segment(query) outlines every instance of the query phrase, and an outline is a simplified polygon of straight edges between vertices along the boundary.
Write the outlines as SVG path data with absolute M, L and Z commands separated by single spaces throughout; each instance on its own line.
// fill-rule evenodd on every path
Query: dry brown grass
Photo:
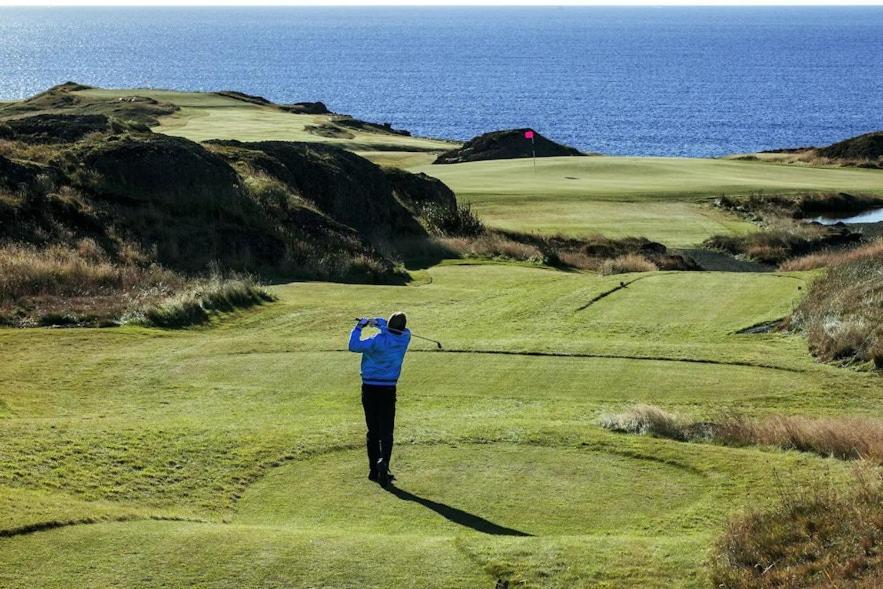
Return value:
M 804 333 L 808 340 L 811 352 L 821 360 L 828 362 L 862 363 L 869 362 L 878 368 L 883 368 L 883 294 L 883 256 L 872 256 L 866 258 L 834 265 L 821 277 L 813 282 L 806 296 L 791 316 L 791 325 Z
M 785 261 L 779 268 L 783 271 L 804 271 L 841 264 L 875 258 L 883 258 L 883 239 L 878 239 L 870 243 L 852 249 L 817 253 L 811 254 Z
M 712 441 L 723 444 L 738 446 L 755 445 L 802 451 L 843 459 L 861 459 L 883 466 L 883 420 L 866 417 L 850 416 L 831 418 L 812 418 L 800 416 L 770 416 L 755 418 L 739 414 L 729 414 L 713 421 L 693 422 L 656 406 L 640 404 L 619 413 L 604 415 L 600 421 L 601 427 L 618 432 L 651 435 L 685 441 Z
M 14 244 L 0 247 L 0 301 L 9 302 L 23 297 L 46 296 L 57 296 L 64 297 L 98 295 L 157 286 L 171 288 L 178 286 L 184 281 L 175 274 L 156 266 L 145 268 L 114 263 L 107 258 L 103 250 L 91 239 L 83 239 L 78 242 L 75 248 L 54 245 L 43 248 Z
M 174 328 L 200 324 L 208 322 L 213 314 L 247 308 L 275 300 L 273 296 L 263 290 L 251 276 L 239 275 L 224 276 L 218 269 L 214 269 L 208 277 L 193 280 L 179 292 L 157 303 L 152 304 L 123 318 L 123 322 L 139 323 L 151 326 Z
M 723 536 L 716 543 L 713 555 L 711 575 L 714 587 L 733 589 L 796 589 L 825 588 L 876 589 L 883 586 L 883 472 L 872 467 L 856 468 L 854 481 L 848 490 L 834 487 L 821 477 L 815 484 L 795 489 L 783 489 L 778 504 L 769 509 L 751 512 L 730 521 Z
M 228 277 L 215 270 L 206 278 L 189 278 L 154 264 L 144 264 L 145 254 L 130 243 L 121 249 L 121 259 L 111 260 L 99 245 L 91 239 L 82 239 L 73 247 L 54 245 L 43 248 L 27 245 L 8 244 L 0 248 L 0 323 L 22 327 L 40 325 L 102 325 L 128 321 L 161 326 L 178 327 L 205 322 L 210 314 L 248 307 L 271 299 L 250 277 L 234 275 Z
M 0 155 L 10 159 L 14 159 L 25 160 L 42 163 L 49 163 L 60 155 L 60 149 L 56 146 L 41 144 L 30 144 L 14 141 L 0 139 Z
M 493 232 L 488 232 L 476 237 L 441 238 L 437 240 L 442 246 L 464 257 L 499 259 L 544 263 L 544 256 L 538 247 L 518 242 L 511 239 L 502 234 Z
M 636 254 L 629 254 L 606 260 L 599 266 L 599 272 L 604 275 L 618 274 L 636 272 L 650 272 L 655 271 L 659 268 L 644 256 Z
M 883 420 L 864 417 L 812 418 L 798 416 L 773 416 L 757 419 L 744 416 L 731 416 L 714 425 L 714 440 L 731 445 L 762 445 L 811 452 L 824 456 L 830 456 L 842 459 L 863 459 L 883 465 Z

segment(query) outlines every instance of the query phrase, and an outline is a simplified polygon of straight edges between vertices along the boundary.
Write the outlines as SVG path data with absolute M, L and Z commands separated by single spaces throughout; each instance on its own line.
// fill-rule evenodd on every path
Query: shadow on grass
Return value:
M 385 490 L 402 500 L 415 502 L 437 513 L 449 521 L 485 534 L 524 537 L 532 537 L 532 534 L 498 525 L 484 518 L 447 505 L 424 498 L 391 485 Z

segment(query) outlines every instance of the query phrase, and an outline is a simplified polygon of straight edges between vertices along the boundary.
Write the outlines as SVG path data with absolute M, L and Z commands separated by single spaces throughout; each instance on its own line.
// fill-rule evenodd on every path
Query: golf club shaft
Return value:
M 419 339 L 434 343 L 440 348 L 442 348 L 442 342 L 429 338 L 418 335 L 411 332 L 411 336 Z M 360 322 L 363 320 L 360 318 L 355 318 L 355 322 Z
M 425 337 L 415 334 L 412 331 L 411 336 L 416 338 L 434 343 L 438 346 L 440 347 L 442 346 L 441 342 L 438 341 L 430 338 Z

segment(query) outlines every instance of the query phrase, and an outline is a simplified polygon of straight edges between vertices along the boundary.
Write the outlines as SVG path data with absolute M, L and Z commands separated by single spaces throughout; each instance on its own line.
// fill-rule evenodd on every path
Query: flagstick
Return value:
M 532 133 L 531 137 L 532 149 L 533 163 L 534 173 L 536 170 L 536 158 L 535 151 L 534 136 Z

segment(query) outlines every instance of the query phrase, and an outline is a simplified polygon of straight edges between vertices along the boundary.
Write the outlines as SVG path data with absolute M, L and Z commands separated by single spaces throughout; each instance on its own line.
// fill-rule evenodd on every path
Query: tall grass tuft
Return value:
M 600 265 L 599 272 L 604 275 L 608 275 L 637 272 L 652 272 L 658 269 L 657 265 L 652 262 L 642 255 L 634 254 L 627 254 L 612 259 L 606 260 Z
M 600 421 L 601 426 L 612 431 L 661 437 L 684 441 L 708 441 L 735 446 L 755 445 L 810 452 L 823 456 L 844 459 L 863 459 L 883 466 L 883 420 L 857 416 L 829 418 L 816 418 L 775 415 L 757 418 L 739 414 L 729 414 L 712 421 L 693 422 L 653 405 L 640 404 L 619 413 L 603 415 Z
M 0 323 L 16 326 L 51 325 L 107 325 L 119 322 L 136 322 L 167 327 L 176 327 L 204 323 L 212 313 L 227 312 L 273 299 L 249 277 L 236 276 L 224 277 L 216 268 L 208 278 L 190 278 L 157 265 L 144 263 L 145 254 L 132 243 L 120 248 L 120 259 L 113 259 L 92 239 L 82 239 L 73 246 L 52 245 L 42 248 L 29 245 L 8 244 L 0 247 Z
M 603 415 L 600 421 L 602 427 L 616 432 L 655 436 L 680 440 L 686 440 L 685 423 L 681 418 L 656 406 L 647 404 L 638 404 L 620 413 Z
M 251 307 L 275 300 L 273 296 L 259 286 L 251 276 L 236 275 L 225 277 L 215 269 L 209 277 L 193 281 L 182 291 L 156 304 L 152 304 L 128 317 L 128 321 L 156 327 L 177 328 L 207 323 L 212 315 Z

